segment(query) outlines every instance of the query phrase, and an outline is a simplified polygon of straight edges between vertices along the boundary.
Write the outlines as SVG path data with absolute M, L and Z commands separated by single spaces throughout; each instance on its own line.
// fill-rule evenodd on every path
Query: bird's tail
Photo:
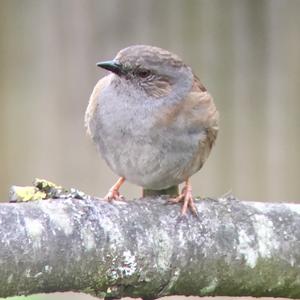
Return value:
M 143 189 L 143 197 L 151 197 L 156 196 L 167 195 L 175 197 L 179 195 L 179 189 L 178 185 L 177 185 L 161 190 L 155 190 L 147 189 Z

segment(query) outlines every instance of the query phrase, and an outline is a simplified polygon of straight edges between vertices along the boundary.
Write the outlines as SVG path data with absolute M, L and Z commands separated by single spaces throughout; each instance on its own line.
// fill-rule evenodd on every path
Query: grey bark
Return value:
M 103 297 L 141 297 L 149 299 L 169 295 L 179 295 L 260 296 L 300 298 L 300 204 L 276 204 L 238 201 L 230 197 L 216 200 L 208 199 L 197 201 L 198 218 L 190 214 L 181 218 L 179 205 L 165 205 L 166 200 L 146 198 L 133 201 L 108 203 L 101 200 L 87 200 L 65 199 L 47 200 L 25 203 L 8 203 L 0 205 L 0 297 L 27 294 L 68 291 L 80 291 Z

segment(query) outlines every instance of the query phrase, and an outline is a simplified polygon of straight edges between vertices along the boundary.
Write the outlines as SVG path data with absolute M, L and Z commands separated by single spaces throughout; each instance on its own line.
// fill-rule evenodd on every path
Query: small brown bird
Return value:
M 202 167 L 208 156 L 216 139 L 218 130 L 218 112 L 212 98 L 200 81 L 193 73 L 190 67 L 184 64 L 178 56 L 168 51 L 157 47 L 142 45 L 135 45 L 121 50 L 113 60 L 99 63 L 96 65 L 111 72 L 99 81 L 92 92 L 85 116 L 85 123 L 89 134 L 108 165 L 120 178 L 105 197 L 109 201 L 120 198 L 119 190 L 125 179 L 144 188 L 144 195 L 173 194 L 177 193 L 177 197 L 171 200 L 173 203 L 183 202 L 182 211 L 184 215 L 189 207 L 193 213 L 197 212 L 193 199 L 190 177 Z M 178 195 L 178 184 L 186 182 L 182 192 Z

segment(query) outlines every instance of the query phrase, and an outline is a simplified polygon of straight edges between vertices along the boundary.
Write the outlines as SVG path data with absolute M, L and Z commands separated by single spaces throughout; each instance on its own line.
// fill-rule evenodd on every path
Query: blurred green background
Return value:
M 94 85 L 105 73 L 95 66 L 96 61 L 113 58 L 120 49 L 132 44 L 150 44 L 168 49 L 178 54 L 191 66 L 214 97 L 221 115 L 221 128 L 216 146 L 204 167 L 192 180 L 195 195 L 219 196 L 231 190 L 238 198 L 246 200 L 299 202 L 300 148 L 300 17 L 300 0 L 163 0 L 0 0 L 0 186 L 0 199 L 6 201 L 9 185 L 29 185 L 35 177 L 46 178 L 67 187 L 76 187 L 88 193 L 100 196 L 105 194 L 116 178 L 101 159 L 85 133 L 83 123 L 85 108 Z M 127 198 L 140 196 L 140 188 L 127 183 L 121 191 Z

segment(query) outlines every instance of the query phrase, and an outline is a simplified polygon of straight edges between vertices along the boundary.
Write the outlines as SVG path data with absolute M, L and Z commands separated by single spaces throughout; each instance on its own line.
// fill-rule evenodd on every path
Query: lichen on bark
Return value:
M 0 297 L 27 294 L 64 291 L 81 291 L 101 297 L 131 297 L 156 298 L 168 295 L 223 296 L 268 296 L 300 298 L 300 207 L 295 204 L 276 204 L 238 201 L 232 197 L 197 201 L 198 217 L 189 214 L 184 217 L 180 216 L 180 207 L 176 205 L 166 205 L 166 198 L 146 198 L 132 201 L 111 203 L 89 197 L 85 199 L 56 199 L 22 203 L 8 203 L 0 205 Z

